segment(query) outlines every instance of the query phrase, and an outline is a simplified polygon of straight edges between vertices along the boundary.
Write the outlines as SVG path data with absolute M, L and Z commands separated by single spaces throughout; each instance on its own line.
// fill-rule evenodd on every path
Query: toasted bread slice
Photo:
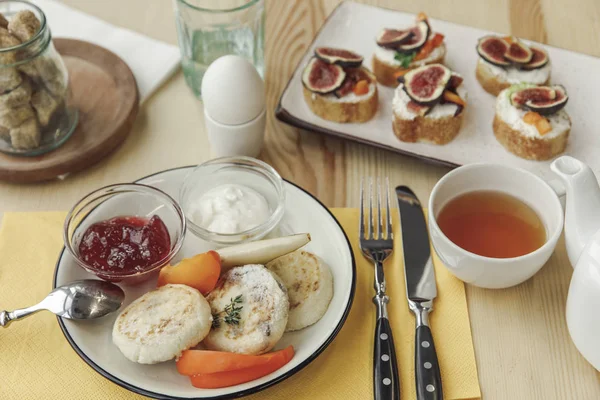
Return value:
M 216 288 L 207 296 L 213 315 L 218 316 L 219 321 L 203 342 L 208 349 L 255 355 L 265 353 L 272 349 L 282 336 L 288 321 L 289 303 L 285 287 L 278 277 L 264 266 L 255 264 L 236 267 L 226 272 L 221 278 Z M 226 309 L 237 299 L 234 306 L 239 307 L 237 323 L 229 323 L 226 318 L 229 314 Z
M 518 80 L 514 77 L 510 77 L 508 72 L 503 72 L 501 67 L 496 67 L 484 61 L 480 58 L 476 67 L 476 77 L 484 90 L 493 95 L 496 96 L 503 90 L 508 88 L 516 83 L 523 82 L 532 83 L 540 85 L 547 85 L 550 79 L 550 68 L 549 64 L 545 67 L 539 70 L 511 72 L 522 79 Z
M 420 115 L 410 110 L 408 104 L 411 100 L 405 92 L 402 85 L 399 85 L 396 90 L 393 102 L 393 108 L 392 125 L 394 133 L 399 140 L 406 142 L 420 142 L 440 145 L 449 143 L 457 136 L 460 130 L 464 116 L 464 110 L 459 110 L 459 106 L 454 104 L 444 104 L 436 105 L 428 114 Z M 458 90 L 461 98 L 466 100 L 466 90 L 461 86 Z
M 531 137 L 524 135 L 522 131 L 514 129 L 504 121 L 496 115 L 493 122 L 493 129 L 496 139 L 510 152 L 522 158 L 539 161 L 551 159 L 565 150 L 570 133 L 570 129 L 564 130 L 558 135 L 549 138 L 537 137 Z
M 395 75 L 396 73 L 416 68 L 424 65 L 438 63 L 444 63 L 446 52 L 446 47 L 444 42 L 439 47 L 434 50 L 428 57 L 422 60 L 416 60 L 409 64 L 408 68 L 403 67 L 394 61 L 383 59 L 382 54 L 392 54 L 383 52 L 394 52 L 390 50 L 378 48 L 376 52 L 373 54 L 372 63 L 373 73 L 380 84 L 390 87 L 397 87 L 399 84 Z
M 267 268 L 279 276 L 287 289 L 290 305 L 289 316 L 286 331 L 293 331 L 302 329 L 315 323 L 320 320 L 327 310 L 333 295 L 333 278 L 329 266 L 319 257 L 311 253 L 302 250 L 298 250 L 275 260 L 267 264 Z
M 451 116 L 433 119 L 419 116 L 412 120 L 406 120 L 394 114 L 393 127 L 394 133 L 399 140 L 406 142 L 420 142 L 441 145 L 446 144 L 453 140 L 459 133 L 463 119 L 463 113 L 455 117 Z
M 145 364 L 154 364 L 172 359 L 180 355 L 182 351 L 194 346 L 204 339 L 211 327 L 212 320 L 211 311 L 208 303 L 199 291 L 186 285 L 176 285 L 170 284 L 145 294 L 136 300 L 120 313 L 114 324 L 112 334 L 113 343 L 118 347 L 125 357 L 134 362 Z
M 542 135 L 534 125 L 527 124 L 523 119 L 527 111 L 518 109 L 512 105 L 509 98 L 508 91 L 502 91 L 496 101 L 496 113 L 493 122 L 493 129 L 496 139 L 510 152 L 522 158 L 533 160 L 549 160 L 565 150 L 570 133 L 571 123 L 570 118 L 564 109 L 545 117 L 553 130 Z
M 312 112 L 324 119 L 336 122 L 345 123 L 361 123 L 370 120 L 376 113 L 378 106 L 378 93 L 377 86 L 374 75 L 367 69 L 363 67 L 360 68 L 372 78 L 369 84 L 369 92 L 363 95 L 356 95 L 352 93 L 340 98 L 337 97 L 332 93 L 324 95 L 312 92 L 303 86 L 303 92 L 305 100 Z

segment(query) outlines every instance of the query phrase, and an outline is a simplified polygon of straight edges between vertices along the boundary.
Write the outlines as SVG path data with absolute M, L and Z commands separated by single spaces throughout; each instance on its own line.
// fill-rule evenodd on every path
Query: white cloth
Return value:
M 63 37 L 84 40 L 101 46 L 115 53 L 127 63 L 133 72 L 138 86 L 141 102 L 145 100 L 179 67 L 180 53 L 178 47 L 153 39 L 130 30 L 117 27 L 93 16 L 86 14 L 53 0 L 32 0 L 36 5 L 42 9 L 47 18 L 53 37 Z

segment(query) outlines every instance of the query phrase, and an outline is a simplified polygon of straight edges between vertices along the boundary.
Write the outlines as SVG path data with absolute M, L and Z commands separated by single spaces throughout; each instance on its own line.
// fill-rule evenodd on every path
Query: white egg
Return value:
M 265 108 L 265 101 L 264 84 L 255 67 L 248 61 L 240 56 L 232 55 L 226 55 L 215 60 L 207 69 L 202 81 L 201 91 L 205 109 L 209 116 L 219 123 L 229 125 L 239 125 L 255 119 Z

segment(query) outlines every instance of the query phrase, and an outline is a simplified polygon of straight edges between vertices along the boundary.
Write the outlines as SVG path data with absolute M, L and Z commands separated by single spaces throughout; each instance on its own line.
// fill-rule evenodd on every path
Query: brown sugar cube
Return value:
M 22 41 L 25 42 L 32 38 L 39 30 L 41 25 L 40 22 L 33 12 L 28 10 L 20 11 L 12 17 L 8 25 L 8 28 L 11 33 Z
M 0 93 L 5 93 L 10 91 L 16 88 L 23 83 L 23 79 L 17 68 L 7 67 L 4 68 L 0 67 Z
M 19 126 L 28 119 L 35 118 L 35 114 L 32 107 L 28 104 L 13 108 L 7 108 L 0 111 L 0 126 L 11 129 Z
M 65 92 L 67 85 L 67 81 L 66 68 L 59 68 L 62 64 L 62 59 L 56 59 L 46 56 L 48 57 L 41 57 L 36 60 L 36 66 L 44 85 L 52 95 L 58 98 L 62 98 L 65 96 Z
M 4 139 L 6 141 L 10 141 L 10 130 L 7 128 L 0 126 L 0 139 Z
M 27 150 L 36 148 L 40 146 L 41 138 L 41 132 L 36 119 L 32 118 L 27 120 L 17 127 L 10 130 L 10 135 L 12 147 L 16 149 Z
M 13 108 L 29 103 L 32 97 L 32 88 L 29 80 L 25 79 L 18 87 L 6 93 L 0 95 L 0 110 L 3 110 L 5 108 Z
M 20 71 L 21 71 L 36 82 L 46 87 L 51 94 L 57 98 L 61 98 L 65 96 L 66 84 L 67 78 L 66 73 L 66 69 L 59 69 L 63 59 L 58 59 L 48 56 L 41 56 L 28 63 L 23 64 L 18 67 Z
M 31 104 L 35 111 L 37 115 L 39 123 L 43 127 L 47 126 L 61 103 L 57 100 L 45 90 L 42 89 L 34 93 L 31 97 Z
M 21 43 L 19 39 L 10 34 L 8 30 L 4 28 L 0 27 L 0 48 L 4 49 L 12 47 L 17 46 Z M 16 60 L 16 51 L 10 51 L 6 52 L 0 53 L 0 63 L 5 65 L 14 63 Z
M 0 27 L 5 28 L 5 29 L 8 28 L 8 21 L 4 16 L 4 15 L 0 13 Z
M 22 64 L 17 67 L 19 71 L 20 71 L 35 81 L 39 81 L 40 79 L 40 75 L 36 67 L 36 64 L 34 59 L 33 61 Z

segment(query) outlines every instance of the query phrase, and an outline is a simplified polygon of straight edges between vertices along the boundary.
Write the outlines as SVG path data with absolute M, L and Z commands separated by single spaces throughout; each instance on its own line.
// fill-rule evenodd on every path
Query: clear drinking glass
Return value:
M 257 69 L 260 75 L 264 78 L 264 0 L 174 0 L 175 12 L 179 43 L 182 56 L 182 66 L 187 83 L 197 97 L 201 98 L 201 84 L 204 73 L 210 64 L 216 59 L 224 55 L 233 54 L 241 56 L 249 60 Z

